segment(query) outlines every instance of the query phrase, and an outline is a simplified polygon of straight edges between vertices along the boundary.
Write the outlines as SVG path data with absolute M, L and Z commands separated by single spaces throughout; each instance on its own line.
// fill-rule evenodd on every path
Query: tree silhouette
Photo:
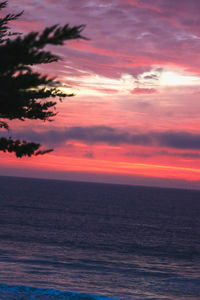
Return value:
M 59 61 L 60 57 L 43 49 L 47 45 L 63 45 L 65 41 L 76 39 L 86 39 L 81 35 L 84 25 L 71 27 L 67 24 L 64 26 L 55 25 L 44 29 L 42 33 L 32 32 L 24 36 L 15 32 L 10 32 L 9 26 L 9 22 L 17 19 L 21 16 L 23 12 L 16 14 L 8 14 L 0 18 L 0 120 L 0 129 L 9 130 L 8 123 L 3 119 L 12 120 L 17 119 L 23 121 L 27 119 L 37 119 L 50 122 L 55 114 L 56 98 L 62 99 L 63 98 L 73 96 L 73 94 L 69 94 L 62 92 L 58 87 L 62 85 L 54 78 L 50 78 L 46 75 L 42 75 L 34 70 L 33 67 L 39 64 L 46 64 Z M 52 151 L 52 149 L 44 150 L 39 149 L 41 145 L 37 143 L 18 140 L 14 140 L 10 138 L 0 137 L 0 151 L 9 152 L 14 152 L 17 157 L 36 155 Z M 7 0 L 0 3 L 0 10 L 7 6 Z

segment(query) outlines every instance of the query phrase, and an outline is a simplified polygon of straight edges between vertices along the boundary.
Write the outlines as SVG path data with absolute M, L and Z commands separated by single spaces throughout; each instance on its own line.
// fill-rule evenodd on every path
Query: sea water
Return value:
M 102 184 L 5 177 L 0 177 L 0 300 L 51 299 L 100 299 L 158 299 L 173 300 L 200 299 L 200 195 L 199 191 Z

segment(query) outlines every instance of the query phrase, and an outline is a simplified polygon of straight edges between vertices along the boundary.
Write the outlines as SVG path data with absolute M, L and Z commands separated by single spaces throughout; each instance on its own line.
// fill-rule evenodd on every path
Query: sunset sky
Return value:
M 200 0 L 194 0 L 42 0 L 9 0 L 8 12 L 17 12 L 24 10 L 23 16 L 12 25 L 14 29 L 26 33 L 30 31 L 42 31 L 44 27 L 55 24 L 86 25 L 82 34 L 91 40 L 70 41 L 61 47 L 54 48 L 54 52 L 63 57 L 62 61 L 40 67 L 40 72 L 55 76 L 62 82 L 69 86 L 68 90 L 74 92 L 76 96 L 65 100 L 57 105 L 58 114 L 52 122 L 29 121 L 25 122 L 15 121 L 10 122 L 12 137 L 22 138 L 41 143 L 46 147 L 54 148 L 54 152 L 38 157 L 18 159 L 12 154 L 0 153 L 1 175 L 7 175 L 120 183 L 175 187 L 200 188 Z

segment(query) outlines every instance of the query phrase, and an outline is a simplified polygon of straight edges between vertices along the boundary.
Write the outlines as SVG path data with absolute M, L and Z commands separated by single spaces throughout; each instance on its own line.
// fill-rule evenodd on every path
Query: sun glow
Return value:
M 63 90 L 66 92 L 71 92 L 77 95 L 93 95 L 98 96 L 105 95 L 113 95 L 113 93 L 117 93 L 119 95 L 129 95 L 134 88 L 145 88 L 147 89 L 152 88 L 157 89 L 165 87 L 186 86 L 191 86 L 200 85 L 200 77 L 195 76 L 192 74 L 186 73 L 182 70 L 172 70 L 168 69 L 162 70 L 160 68 L 156 68 L 151 71 L 141 74 L 136 78 L 130 74 L 121 74 L 121 77 L 117 78 L 111 78 L 98 75 L 94 74 L 86 74 L 80 77 L 66 77 L 71 83 L 72 87 L 69 87 L 66 91 L 64 87 Z
M 92 75 L 86 75 L 78 78 L 74 77 L 69 77 L 69 75 L 66 79 L 70 81 L 73 88 L 69 88 L 71 92 L 75 92 L 78 95 L 94 95 L 111 94 L 115 92 L 122 94 L 129 94 L 130 92 L 133 88 L 134 84 L 134 78 L 132 75 L 128 74 L 122 74 L 120 78 L 110 78 L 101 76 L 94 74 L 90 74 Z M 66 90 L 69 92 L 69 89 Z
M 190 85 L 199 85 L 200 83 L 200 78 L 198 77 L 193 76 L 189 75 L 185 75 L 178 73 L 170 71 L 165 71 L 167 72 L 162 72 L 160 78 L 160 85 L 165 86 L 180 86 L 185 85 L 183 86 Z

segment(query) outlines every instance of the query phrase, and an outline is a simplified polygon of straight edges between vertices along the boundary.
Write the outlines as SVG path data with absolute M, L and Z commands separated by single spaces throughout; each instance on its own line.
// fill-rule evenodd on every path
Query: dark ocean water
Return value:
M 106 299 L 102 296 L 118 299 L 168 299 L 173 300 L 200 299 L 200 192 L 196 191 L 115 185 L 89 183 L 65 182 L 61 181 L 0 177 L 0 299 L 18 300 L 27 299 Z

